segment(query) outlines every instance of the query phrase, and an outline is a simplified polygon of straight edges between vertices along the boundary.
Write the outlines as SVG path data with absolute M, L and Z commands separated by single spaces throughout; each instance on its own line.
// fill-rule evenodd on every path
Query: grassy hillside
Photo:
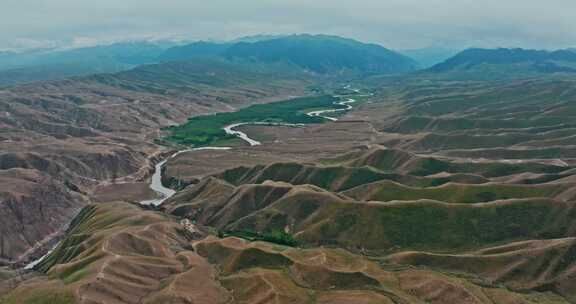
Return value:
M 364 248 L 375 251 L 429 249 L 444 251 L 460 248 L 475 248 L 486 245 L 521 239 L 563 237 L 572 231 L 569 218 L 573 210 L 573 204 L 539 197 L 543 194 L 517 191 L 516 196 L 526 198 L 479 204 L 453 204 L 421 198 L 428 196 L 421 193 L 420 200 L 410 200 L 414 195 L 399 191 L 390 193 L 389 199 L 396 199 L 393 203 L 355 201 L 348 196 L 330 192 L 309 185 L 295 186 L 286 183 L 266 182 L 258 185 L 249 184 L 240 186 L 233 190 L 208 200 L 201 198 L 203 192 L 211 192 L 212 186 L 202 183 L 189 189 L 185 202 L 176 198 L 167 204 L 174 211 L 181 202 L 189 206 L 186 212 L 179 215 L 191 216 L 203 224 L 225 230 L 248 230 L 264 232 L 287 229 L 303 244 L 311 245 L 328 244 L 350 248 Z M 482 195 L 478 198 L 477 193 L 488 193 L 483 189 L 469 195 L 475 200 L 487 199 L 487 195 Z M 359 194 L 369 193 L 360 189 Z M 448 191 L 440 193 L 448 197 Z M 433 188 L 432 193 L 440 198 Z M 481 185 L 469 187 L 488 187 Z M 450 198 L 458 201 L 458 197 Z M 454 187 L 448 184 L 446 188 Z
M 362 256 L 339 249 L 318 248 L 312 249 L 293 248 L 262 242 L 250 242 L 236 238 L 219 238 L 208 236 L 198 240 L 182 226 L 155 212 L 143 211 L 137 207 L 118 202 L 88 207 L 76 220 L 66 239 L 50 257 L 51 262 L 43 265 L 49 276 L 27 280 L 1 300 L 8 304 L 26 303 L 53 304 L 87 302 L 101 302 L 110 304 L 131 303 L 184 303 L 192 301 L 209 304 L 240 303 L 255 303 L 272 298 L 278 303 L 401 303 L 458 302 L 473 298 L 476 303 L 567 303 L 553 295 L 534 292 L 514 292 L 490 283 L 478 281 L 453 274 L 424 269 L 383 266 Z M 440 294 L 435 293 L 437 289 L 446 290 Z
M 450 176 L 438 177 L 422 177 L 392 172 L 387 172 L 374 169 L 376 168 L 365 166 L 360 167 L 338 166 L 317 166 L 294 163 L 275 163 L 267 166 L 243 167 L 227 170 L 216 176 L 228 182 L 236 185 L 247 184 L 258 184 L 269 180 L 285 182 L 295 185 L 309 184 L 317 186 L 327 190 L 339 192 L 370 183 L 383 180 L 392 181 L 408 186 L 419 187 L 423 187 L 438 186 L 450 182 L 470 183 L 470 184 L 487 182 L 487 180 L 479 176 L 456 174 Z
M 352 153 L 328 160 L 323 161 L 333 165 L 342 165 L 352 167 L 363 167 L 368 166 L 386 172 L 395 171 L 403 174 L 421 177 L 430 177 L 439 174 L 447 173 L 451 176 L 459 176 L 463 181 L 467 180 L 472 181 L 467 183 L 477 183 L 488 178 L 501 177 L 524 173 L 545 174 L 556 174 L 560 176 L 562 172 L 570 170 L 569 167 L 551 164 L 546 164 L 533 161 L 516 162 L 518 163 L 485 160 L 473 162 L 451 160 L 445 157 L 434 157 L 416 154 L 404 150 L 394 149 L 385 149 L 377 148 L 360 152 Z M 431 183 L 431 185 L 440 185 L 437 183 Z M 457 178 L 452 180 L 458 182 Z
M 429 188 L 421 188 L 409 187 L 390 181 L 382 181 L 359 186 L 343 193 L 355 199 L 381 201 L 403 200 L 407 201 L 425 199 L 441 201 L 452 203 L 475 203 L 488 202 L 497 200 L 518 199 L 535 197 L 538 198 L 553 198 L 574 186 L 570 184 L 532 185 L 515 185 L 493 184 L 472 185 L 454 184 L 446 184 L 442 186 Z

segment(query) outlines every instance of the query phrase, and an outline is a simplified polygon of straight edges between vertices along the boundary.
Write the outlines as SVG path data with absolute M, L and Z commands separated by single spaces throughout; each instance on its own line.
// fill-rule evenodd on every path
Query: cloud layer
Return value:
M 476 46 L 487 47 L 513 47 L 556 48 L 576 46 L 576 1 L 568 0 L 537 1 L 515 0 L 354 0 L 162 0 L 106 0 L 90 1 L 68 0 L 4 0 L 0 16 L 0 49 L 47 46 L 65 42 L 81 45 L 130 39 L 157 37 L 183 37 L 191 39 L 231 39 L 239 36 L 263 33 L 277 34 L 302 32 L 336 34 L 378 43 L 397 49 L 433 46 L 462 47 Z

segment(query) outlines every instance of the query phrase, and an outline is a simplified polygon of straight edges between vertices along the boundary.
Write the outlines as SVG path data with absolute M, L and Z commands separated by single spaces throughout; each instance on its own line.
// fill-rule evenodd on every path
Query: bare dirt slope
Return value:
M 171 63 L 140 67 L 130 71 L 114 74 L 105 74 L 59 81 L 41 82 L 0 90 L 0 173 L 11 177 L 0 179 L 0 214 L 9 228 L 0 230 L 0 236 L 10 242 L 9 249 L 0 250 L 1 261 L 19 262 L 28 251 L 67 223 L 70 218 L 83 207 L 85 199 L 73 198 L 71 192 L 90 196 L 96 186 L 143 180 L 149 173 L 156 155 L 169 150 L 154 143 L 161 135 L 160 128 L 185 121 L 190 116 L 232 110 L 254 103 L 271 101 L 302 93 L 307 79 L 298 75 L 271 75 L 267 72 L 215 62 Z M 13 189 L 13 185 L 29 183 L 29 175 L 43 176 L 58 188 L 51 193 L 65 198 L 53 200 L 40 196 L 42 191 L 34 187 Z M 50 209 L 54 216 L 48 215 L 41 222 L 35 206 L 56 204 L 61 209 Z M 122 198 L 132 199 L 154 194 L 146 192 Z M 108 191 L 117 191 L 113 186 Z

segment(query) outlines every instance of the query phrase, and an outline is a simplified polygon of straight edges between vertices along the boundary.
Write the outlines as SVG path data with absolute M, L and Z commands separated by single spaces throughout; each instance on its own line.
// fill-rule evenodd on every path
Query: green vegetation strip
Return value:
M 239 231 L 219 231 L 217 236 L 221 238 L 230 237 L 236 237 L 248 240 L 249 241 L 263 241 L 283 245 L 287 246 L 296 247 L 298 244 L 292 235 L 280 230 L 269 232 L 263 233 L 252 231 L 244 230 Z
M 234 123 L 257 122 L 283 123 L 292 124 L 300 124 L 321 123 L 325 121 L 323 118 L 307 116 L 305 113 L 307 109 L 323 108 L 338 108 L 333 103 L 338 100 L 336 97 L 327 95 L 323 96 L 306 97 L 265 104 L 253 105 L 234 112 L 220 113 L 212 115 L 193 117 L 188 120 L 188 122 L 182 125 L 168 128 L 170 134 L 166 139 L 169 141 L 185 145 L 201 146 L 212 145 L 216 143 L 220 143 L 224 140 L 234 139 L 235 136 L 226 134 L 223 128 Z

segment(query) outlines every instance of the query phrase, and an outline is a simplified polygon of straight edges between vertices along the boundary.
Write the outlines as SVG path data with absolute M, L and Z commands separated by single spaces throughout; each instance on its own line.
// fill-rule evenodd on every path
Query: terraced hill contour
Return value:
M 219 239 L 213 236 L 198 240 L 197 236 L 158 212 L 142 211 L 135 206 L 117 202 L 85 208 L 73 225 L 67 238 L 52 257 L 39 266 L 47 272 L 48 276 L 31 280 L 17 288 L 3 303 L 39 302 L 64 303 L 231 303 L 379 303 L 567 303 L 560 298 L 542 293 L 518 293 L 474 279 L 432 270 L 392 266 L 338 249 L 319 248 L 309 249 L 293 248 L 261 242 L 250 242 L 236 238 Z

